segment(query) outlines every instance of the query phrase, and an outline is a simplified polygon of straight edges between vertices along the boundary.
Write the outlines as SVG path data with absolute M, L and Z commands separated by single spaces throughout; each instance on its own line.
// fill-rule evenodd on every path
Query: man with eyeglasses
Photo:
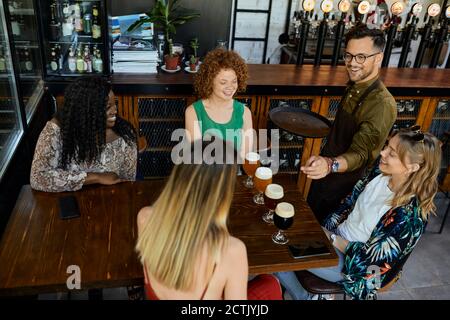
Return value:
M 379 154 L 395 121 L 397 113 L 396 103 L 393 97 L 379 79 L 379 71 L 383 57 L 383 51 L 385 44 L 385 40 L 383 32 L 377 29 L 369 29 L 365 24 L 359 24 L 350 30 L 347 35 L 345 52 L 343 56 L 350 81 L 341 100 L 334 122 L 320 156 L 312 156 L 300 170 L 313 180 L 309 193 L 308 202 L 319 222 L 323 221 L 332 211 L 337 208 L 341 200 L 351 191 L 355 184 L 364 174 L 367 168 L 372 165 Z

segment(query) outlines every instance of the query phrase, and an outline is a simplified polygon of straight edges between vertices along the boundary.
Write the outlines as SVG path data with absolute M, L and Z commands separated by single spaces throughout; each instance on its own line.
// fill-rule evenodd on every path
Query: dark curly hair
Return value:
M 70 84 L 66 89 L 64 95 L 64 106 L 59 110 L 55 116 L 61 127 L 62 146 L 61 167 L 66 168 L 69 163 L 74 160 L 80 163 L 95 161 L 104 149 L 106 142 L 106 114 L 111 86 L 110 82 L 100 77 L 87 77 L 78 79 Z M 117 116 L 115 124 L 112 130 L 126 141 L 130 145 L 137 144 L 136 132 L 129 122 Z
M 212 50 L 208 53 L 200 67 L 199 71 L 196 75 L 194 81 L 194 89 L 199 98 L 206 99 L 213 93 L 213 80 L 222 69 L 231 69 L 235 71 L 238 82 L 237 92 L 242 92 L 246 89 L 248 77 L 248 70 L 247 65 L 243 58 L 241 58 L 237 52 L 220 48 Z
M 383 51 L 386 43 L 384 32 L 379 29 L 372 29 L 368 28 L 366 24 L 362 23 L 359 23 L 352 27 L 349 31 L 346 36 L 345 40 L 345 44 L 347 47 L 348 42 L 353 39 L 361 39 L 366 37 L 370 37 L 372 39 L 374 47 L 378 49 L 379 51 Z

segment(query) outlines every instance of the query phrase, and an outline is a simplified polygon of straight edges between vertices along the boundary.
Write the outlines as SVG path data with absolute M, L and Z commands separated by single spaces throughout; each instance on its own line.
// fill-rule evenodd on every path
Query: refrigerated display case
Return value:
M 43 92 L 42 66 L 39 42 L 39 35 L 37 23 L 37 15 L 34 0 L 3 0 L 6 21 L 10 26 L 10 39 L 15 57 L 18 80 L 17 84 L 20 90 L 20 95 L 23 100 L 27 121 L 29 122 L 34 112 L 35 107 Z
M 0 3 L 0 92 L 0 181 L 7 166 L 12 157 L 23 134 L 23 121 L 16 81 L 16 76 L 11 55 L 11 47 L 8 30 L 9 28 L 6 17 L 3 3 Z
M 45 80 L 69 80 L 73 77 L 91 75 L 109 75 L 109 40 L 107 20 L 106 1 L 96 0 L 37 0 L 40 18 L 41 34 L 41 53 L 43 57 Z

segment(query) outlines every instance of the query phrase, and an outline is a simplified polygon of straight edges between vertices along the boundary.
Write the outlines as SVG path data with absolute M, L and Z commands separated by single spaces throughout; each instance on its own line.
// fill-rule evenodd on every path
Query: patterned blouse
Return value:
M 342 272 L 344 280 L 340 283 L 348 295 L 355 299 L 373 299 L 377 289 L 375 283 L 385 285 L 399 269 L 412 251 L 424 231 L 427 222 L 422 219 L 417 197 L 412 197 L 409 203 L 403 206 L 389 209 L 380 220 L 366 243 L 358 242 L 349 242 L 346 248 L 344 265 Z M 329 215 L 324 222 L 324 227 L 332 232 L 336 232 L 338 225 L 345 221 L 351 212 L 359 196 L 369 182 L 381 173 L 377 164 L 371 172 L 357 183 L 352 191 L 341 203 L 337 210 Z M 377 276 L 379 281 L 374 281 Z
M 62 154 L 62 144 L 60 127 L 52 121 L 48 121 L 41 133 L 37 143 L 31 170 L 30 183 L 32 188 L 41 191 L 52 192 L 75 191 L 81 189 L 89 172 L 114 172 L 122 179 L 135 181 L 137 164 L 137 148 L 136 144 L 128 145 L 123 138 L 120 137 L 112 142 L 106 143 L 103 151 L 95 162 L 91 163 L 79 163 L 73 160 L 64 171 L 60 166 L 60 162 Z

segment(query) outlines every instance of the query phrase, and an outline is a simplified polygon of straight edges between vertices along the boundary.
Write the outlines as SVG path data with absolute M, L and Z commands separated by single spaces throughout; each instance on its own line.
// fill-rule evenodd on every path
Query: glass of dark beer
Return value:
M 266 206 L 269 210 L 268 211 L 264 213 L 262 218 L 265 222 L 269 224 L 273 224 L 273 217 L 276 206 L 278 202 L 282 199 L 284 195 L 284 191 L 282 186 L 277 184 L 269 184 L 266 188 L 264 195 L 264 202 Z
M 244 185 L 245 187 L 250 189 L 254 187 L 253 178 L 257 169 L 260 165 L 260 156 L 258 153 L 254 152 L 250 152 L 245 155 L 245 157 L 243 165 L 243 169 L 247 175 L 248 176 L 246 180 L 244 181 Z
M 287 230 L 293 223 L 293 217 L 295 213 L 293 205 L 289 203 L 285 202 L 281 202 L 276 206 L 275 213 L 273 219 L 275 226 L 280 229 L 272 235 L 272 239 L 274 243 L 281 244 L 286 244 L 289 240 L 283 230 Z

